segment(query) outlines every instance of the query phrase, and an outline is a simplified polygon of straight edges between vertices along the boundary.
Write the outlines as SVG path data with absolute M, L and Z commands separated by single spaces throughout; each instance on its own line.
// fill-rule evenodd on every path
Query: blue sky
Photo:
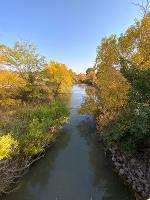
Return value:
M 0 43 L 4 43 L 10 46 L 12 46 L 14 42 L 19 39 L 29 40 L 37 46 L 39 53 L 46 56 L 48 60 L 52 59 L 66 64 L 77 72 L 84 72 L 89 67 L 93 66 L 96 54 L 96 48 L 103 36 L 108 36 L 113 33 L 119 34 L 125 31 L 127 27 L 133 24 L 135 17 L 139 17 L 137 7 L 132 5 L 133 0 L 0 0 L 1 9 L 0 26 Z

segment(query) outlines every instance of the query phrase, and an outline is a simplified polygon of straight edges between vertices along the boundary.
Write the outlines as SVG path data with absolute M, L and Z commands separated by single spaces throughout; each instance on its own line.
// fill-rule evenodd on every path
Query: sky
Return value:
M 88 67 L 93 67 L 96 55 L 96 49 L 103 37 L 108 36 L 114 33 L 118 35 L 124 32 L 128 27 L 134 23 L 135 18 L 139 17 L 139 13 L 138 8 L 133 5 L 131 0 L 0 0 L 1 15 L 0 18 L 0 43 L 2 43 L 12 47 L 16 40 L 28 40 L 37 46 L 37 51 L 42 55 L 46 56 L 47 60 L 55 60 L 59 62 L 67 64 L 71 68 L 78 73 L 85 72 Z

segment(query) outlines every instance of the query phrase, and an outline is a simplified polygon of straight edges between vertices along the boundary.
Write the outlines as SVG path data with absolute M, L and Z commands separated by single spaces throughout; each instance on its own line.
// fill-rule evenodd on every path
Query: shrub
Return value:
M 11 133 L 12 137 L 16 138 L 18 142 L 19 148 L 22 153 L 28 156 L 32 156 L 39 153 L 44 150 L 44 147 L 56 139 L 56 133 L 55 135 L 56 130 L 57 130 L 62 127 L 69 117 L 69 112 L 67 106 L 63 103 L 58 101 L 54 101 L 49 104 L 46 104 L 37 106 L 33 105 L 23 106 L 22 108 L 18 108 L 16 111 L 12 111 L 12 114 L 9 114 L 6 118 L 2 119 L 1 126 L 4 135 L 5 134 L 11 131 Z
M 18 142 L 10 135 L 12 134 L 6 134 L 8 135 L 4 135 L 0 137 L 0 160 L 4 159 L 8 159 L 9 158 L 13 155 L 17 153 L 18 149 Z
M 121 145 L 122 148 L 127 151 L 134 151 L 134 152 L 147 146 L 150 138 L 150 123 L 149 125 L 150 117 L 150 108 L 147 106 L 142 106 L 142 105 L 137 108 L 129 112 L 128 112 L 121 116 L 117 123 L 115 123 L 110 132 L 106 134 L 104 134 L 104 138 L 107 143 L 107 144 L 112 145 L 117 144 Z

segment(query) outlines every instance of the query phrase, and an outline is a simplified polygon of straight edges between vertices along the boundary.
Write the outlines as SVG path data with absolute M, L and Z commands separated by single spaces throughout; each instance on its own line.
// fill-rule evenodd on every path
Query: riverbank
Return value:
M 16 108 L 10 111 L 7 110 L 3 111 L 3 117 L 1 123 L 1 127 L 3 135 L 0 138 L 0 145 L 1 149 L 0 156 L 1 157 L 0 164 L 0 194 L 8 194 L 12 192 L 18 186 L 18 182 L 22 176 L 26 174 L 31 165 L 41 158 L 43 158 L 47 148 L 55 142 L 58 135 L 58 132 L 69 119 L 69 113 L 68 109 L 65 104 L 61 102 L 54 101 L 49 104 L 34 105 L 22 106 L 20 111 Z
M 119 141 L 119 135 L 123 134 L 125 133 L 120 133 L 118 129 L 115 134 L 111 131 L 115 129 L 115 123 L 117 123 L 117 120 L 108 121 L 110 116 L 108 115 L 110 111 L 104 112 L 105 113 L 99 111 L 99 107 L 101 106 L 101 98 L 97 96 L 98 92 L 98 91 L 96 87 L 87 86 L 86 88 L 88 96 L 84 100 L 79 110 L 80 114 L 88 113 L 94 115 L 97 126 L 97 133 L 99 140 L 103 142 L 105 146 L 105 147 L 110 154 L 115 168 L 115 170 L 118 174 L 124 180 L 125 184 L 129 186 L 129 187 L 132 191 L 136 200 L 147 200 L 148 197 L 149 199 L 150 193 L 150 163 L 149 148 L 147 148 L 143 144 L 143 148 L 138 149 L 135 151 L 130 150 L 130 151 L 124 148 L 123 147 L 123 143 L 127 144 L 128 140 L 126 138 L 127 136 L 121 140 L 121 144 Z M 102 126 L 104 125 L 100 123 L 102 123 L 105 118 L 106 125 L 108 126 Z M 111 141 L 113 137 L 113 142 L 111 142 Z M 135 142 L 133 137 L 133 143 Z
M 108 150 L 112 153 L 111 154 L 112 160 L 116 170 L 120 177 L 121 176 L 125 182 L 132 190 L 134 194 L 136 200 L 146 200 L 149 198 L 150 194 L 150 157 L 149 150 L 142 152 L 141 153 L 136 155 L 136 156 L 131 154 L 127 154 L 119 149 L 117 148 L 112 148 Z

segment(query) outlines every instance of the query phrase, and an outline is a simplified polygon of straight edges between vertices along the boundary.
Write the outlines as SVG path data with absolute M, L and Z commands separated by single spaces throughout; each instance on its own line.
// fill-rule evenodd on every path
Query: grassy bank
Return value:
M 39 159 L 44 155 L 45 149 L 55 141 L 57 137 L 58 131 L 66 123 L 69 118 L 69 112 L 67 107 L 63 102 L 54 101 L 49 104 L 39 105 L 38 106 L 34 105 L 30 105 L 19 107 L 17 109 L 7 110 L 3 110 L 1 124 L 0 147 L 1 151 L 0 152 L 0 193 L 7 193 L 14 189 L 14 186 L 17 186 L 16 182 L 19 177 L 23 176 L 23 175 L 32 163 Z

